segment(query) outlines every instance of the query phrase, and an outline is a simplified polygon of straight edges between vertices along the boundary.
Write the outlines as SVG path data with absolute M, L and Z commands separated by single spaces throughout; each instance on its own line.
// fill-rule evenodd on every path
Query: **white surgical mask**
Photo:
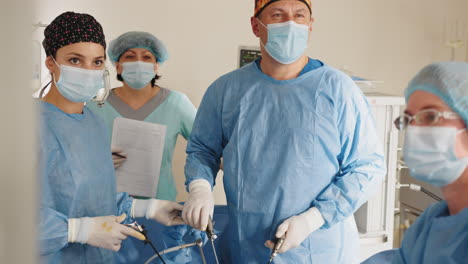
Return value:
M 122 63 L 123 70 L 121 75 L 124 80 L 131 88 L 136 89 L 141 89 L 150 83 L 150 82 L 155 76 L 154 63 L 150 63 L 138 61 L 133 62 L 128 62 Z
M 260 24 L 267 28 L 268 32 L 268 38 L 266 44 L 261 43 L 270 56 L 277 61 L 283 64 L 290 64 L 298 60 L 304 53 L 307 47 L 309 34 L 309 26 L 300 24 L 293 21 L 289 21 L 282 23 L 268 24 L 266 27 L 258 18 L 257 20 Z
M 99 90 L 104 87 L 104 70 L 91 70 L 74 67 L 70 66 L 62 65 L 57 64 L 54 59 L 54 62 L 58 65 L 60 69 L 60 76 L 58 81 L 55 80 L 55 75 L 53 79 L 61 95 L 67 99 L 73 102 L 86 102 L 90 101 L 94 97 L 95 97 Z
M 411 176 L 415 178 L 429 183 L 435 186 L 440 187 L 453 183 L 464 171 L 468 164 L 468 157 L 464 158 L 457 158 L 455 152 L 456 138 L 459 133 L 465 131 L 465 129 L 457 131 L 454 127 L 432 127 L 409 126 L 406 131 L 404 146 L 404 159 L 407 166 L 409 167 Z

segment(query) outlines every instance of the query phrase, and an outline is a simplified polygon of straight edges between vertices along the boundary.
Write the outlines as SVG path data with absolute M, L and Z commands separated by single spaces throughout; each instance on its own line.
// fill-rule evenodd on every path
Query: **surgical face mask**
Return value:
M 74 67 L 63 65 L 59 65 L 54 61 L 60 68 L 60 76 L 58 81 L 55 80 L 55 75 L 53 79 L 61 95 L 67 99 L 73 102 L 87 102 L 97 95 L 99 90 L 104 87 L 104 70 L 90 70 Z
M 150 82 L 155 76 L 154 64 L 140 61 L 134 62 L 128 62 L 122 63 L 123 70 L 121 75 L 124 80 L 131 88 L 136 89 L 141 89 L 150 83 Z
M 294 21 L 289 21 L 282 23 L 270 24 L 266 26 L 258 19 L 257 19 L 260 24 L 267 28 L 268 32 L 268 38 L 266 44 L 261 43 L 270 56 L 277 61 L 283 64 L 290 64 L 298 60 L 304 53 L 307 47 L 309 34 L 309 26 L 295 23 Z
M 435 186 L 440 187 L 453 183 L 464 171 L 468 164 L 468 157 L 464 158 L 457 158 L 455 152 L 456 136 L 461 132 L 465 132 L 465 129 L 459 131 L 455 128 L 451 127 L 429 127 L 409 126 L 405 135 L 404 150 L 404 159 L 407 166 L 409 167 L 411 176 L 415 178 L 429 183 Z

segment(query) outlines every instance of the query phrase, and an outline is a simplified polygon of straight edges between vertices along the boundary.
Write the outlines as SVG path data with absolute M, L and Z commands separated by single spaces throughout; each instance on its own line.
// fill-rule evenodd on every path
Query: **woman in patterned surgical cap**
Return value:
M 40 217 L 40 244 L 41 262 L 48 263 L 114 263 L 114 251 L 120 250 L 121 242 L 129 236 L 144 240 L 143 235 L 124 225 L 136 217 L 146 217 L 167 225 L 183 224 L 181 218 L 177 216 L 182 206 L 173 202 L 153 199 L 147 200 L 139 200 L 131 198 L 125 193 L 116 193 L 115 176 L 106 126 L 83 104 L 96 95 L 99 89 L 104 88 L 104 67 L 106 43 L 101 25 L 91 15 L 66 12 L 57 17 L 45 30 L 43 45 L 47 55 L 46 65 L 52 76 L 50 92 L 38 102 L 38 109 L 40 122 L 39 137 L 39 175 L 41 184 Z

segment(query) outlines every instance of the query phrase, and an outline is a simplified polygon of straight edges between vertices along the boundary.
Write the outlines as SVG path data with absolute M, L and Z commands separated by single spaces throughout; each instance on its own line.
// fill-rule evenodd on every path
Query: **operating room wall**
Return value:
M 468 0 L 393 0 L 315 0 L 313 9 L 315 21 L 310 43 L 307 53 L 311 57 L 319 59 L 332 66 L 346 69 L 361 77 L 384 81 L 376 89 L 380 92 L 401 95 L 406 83 L 421 67 L 432 61 L 450 59 L 450 49 L 444 46 L 446 39 L 444 32 L 445 24 L 453 24 L 457 19 L 467 24 Z M 61 12 L 70 10 L 91 13 L 102 23 L 108 41 L 129 30 L 138 30 L 149 31 L 164 41 L 170 53 L 170 58 L 161 68 L 160 74 L 164 77 L 158 82 L 161 86 L 180 91 L 188 95 L 194 104 L 198 106 L 206 89 L 217 77 L 236 68 L 238 64 L 238 46 L 258 46 L 258 41 L 251 32 L 250 23 L 254 0 L 203 0 L 193 1 L 143 0 L 126 1 L 118 0 L 102 0 L 98 1 L 84 0 L 37 0 L 39 4 L 34 20 L 48 23 Z M 185 200 L 183 168 L 185 161 L 184 151 L 186 144 L 184 140 L 179 140 L 174 157 L 174 170 L 179 191 L 178 200 Z M 456 60 L 468 60 L 467 47 L 456 51 Z M 223 193 L 218 186 L 215 190 L 217 203 L 225 203 Z M 465 32 L 464 38 L 466 43 L 468 37 Z

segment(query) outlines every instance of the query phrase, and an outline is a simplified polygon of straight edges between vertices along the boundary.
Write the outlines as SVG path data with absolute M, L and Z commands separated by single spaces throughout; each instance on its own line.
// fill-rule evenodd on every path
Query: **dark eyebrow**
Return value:
M 95 60 L 98 59 L 104 59 L 106 57 L 102 56 L 98 56 L 100 57 L 96 57 Z
M 128 49 L 130 50 L 126 50 L 123 54 L 130 52 L 131 53 L 136 54 L 135 51 Z
M 76 56 L 82 58 L 84 57 L 84 56 L 78 53 L 76 53 L 72 52 L 72 53 L 65 54 L 68 55 Z

